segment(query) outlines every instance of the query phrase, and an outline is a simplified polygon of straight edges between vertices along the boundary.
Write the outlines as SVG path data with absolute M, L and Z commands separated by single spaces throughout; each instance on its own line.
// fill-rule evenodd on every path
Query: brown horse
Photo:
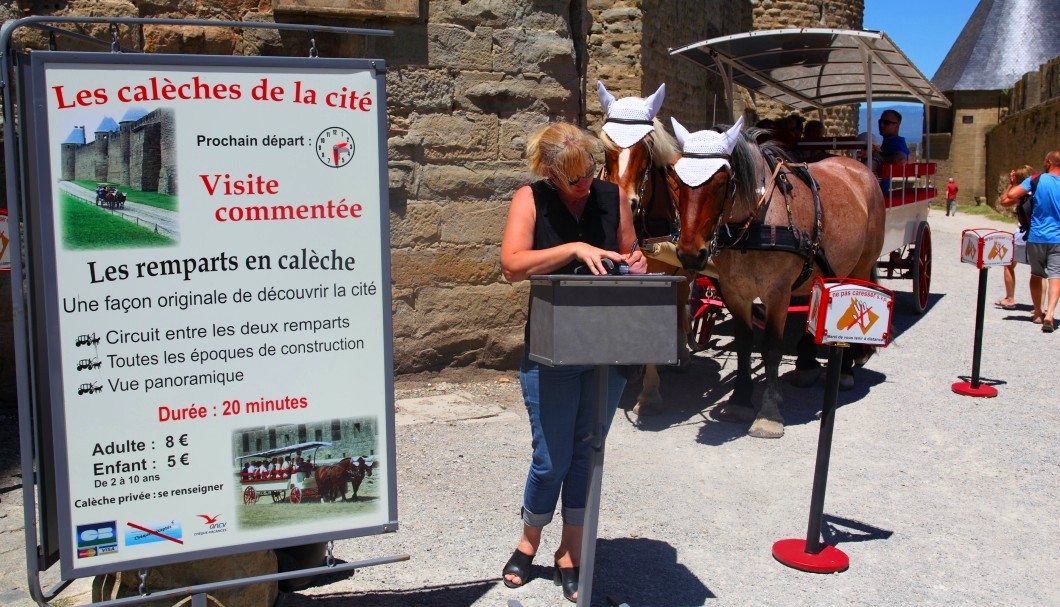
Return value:
M 725 305 L 736 319 L 738 367 L 734 391 L 728 402 L 716 412 L 719 417 L 753 422 L 748 433 L 754 437 L 779 438 L 784 430 L 778 377 L 783 333 L 791 297 L 808 294 L 813 276 L 851 277 L 868 280 L 882 249 L 885 217 L 882 193 L 875 176 L 863 164 L 845 157 L 832 157 L 807 166 L 808 174 L 819 187 L 819 206 L 810 185 L 796 175 L 802 167 L 782 162 L 774 170 L 766 155 L 784 160 L 783 152 L 771 144 L 756 145 L 757 128 L 741 133 L 742 118 L 731 129 L 690 133 L 674 120 L 674 128 L 684 156 L 674 165 L 681 182 L 679 198 L 681 221 L 678 255 L 687 269 L 698 270 L 711 258 L 718 268 Z M 752 307 L 757 297 L 764 306 L 765 322 L 762 348 L 765 370 L 765 387 L 757 411 L 751 405 Z M 797 369 L 818 370 L 811 341 L 809 351 L 801 345 Z
M 616 100 L 599 81 L 596 90 L 607 117 L 600 135 L 605 147 L 605 161 L 600 178 L 613 182 L 624 192 L 632 208 L 637 241 L 671 237 L 679 226 L 677 211 L 677 184 L 670 167 L 678 156 L 677 143 L 655 116 L 661 106 L 665 92 L 665 84 L 646 99 L 631 97 Z M 641 415 L 657 412 L 662 402 L 659 386 L 660 381 L 656 365 L 645 365 L 642 386 L 634 411 Z M 688 321 L 687 308 L 689 284 L 687 280 L 678 287 L 678 340 L 681 364 L 686 365 L 691 361 L 685 342 Z M 648 259 L 648 272 L 673 274 L 681 272 L 680 267 L 652 257 L 652 248 L 642 247 Z
M 344 458 L 335 464 L 318 466 L 314 472 L 316 483 L 322 499 L 328 501 L 337 501 L 340 496 L 343 502 L 348 501 L 346 494 L 347 483 L 353 483 L 353 498 L 356 499 L 358 490 L 366 474 L 370 477 L 372 468 L 362 455 L 356 462 L 349 458 Z

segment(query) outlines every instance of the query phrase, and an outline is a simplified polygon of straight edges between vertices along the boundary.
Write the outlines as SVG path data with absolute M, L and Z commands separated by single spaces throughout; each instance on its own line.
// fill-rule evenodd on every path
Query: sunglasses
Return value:
M 568 186 L 575 186 L 581 181 L 585 179 L 593 177 L 596 171 L 596 162 L 590 165 L 586 173 L 579 177 L 572 179 L 567 180 Z
M 880 119 L 878 122 L 880 123 L 878 124 L 898 124 L 900 123 L 896 121 Z

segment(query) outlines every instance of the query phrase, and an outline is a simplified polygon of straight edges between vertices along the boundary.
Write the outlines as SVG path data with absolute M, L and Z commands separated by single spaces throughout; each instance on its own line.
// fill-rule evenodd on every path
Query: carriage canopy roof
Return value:
M 912 63 L 886 34 L 874 31 L 822 29 L 788 29 L 755 31 L 705 40 L 671 50 L 671 55 L 680 55 L 720 75 L 726 80 L 799 110 L 806 110 L 861 103 L 870 98 L 874 101 L 909 102 L 948 107 L 950 102 Z
M 239 460 L 251 458 L 266 458 L 277 457 L 304 451 L 314 450 L 326 446 L 331 446 L 330 442 L 312 441 L 300 443 L 289 446 L 264 451 L 256 453 L 248 454 L 237 457 Z

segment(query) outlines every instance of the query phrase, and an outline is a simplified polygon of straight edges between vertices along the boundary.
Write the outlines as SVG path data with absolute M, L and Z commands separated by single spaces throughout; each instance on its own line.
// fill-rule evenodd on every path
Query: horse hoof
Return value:
M 661 400 L 650 400 L 646 399 L 637 402 L 633 409 L 633 413 L 639 416 L 649 416 L 658 415 L 663 413 L 662 403 Z
M 784 423 L 775 420 L 761 419 L 756 419 L 749 430 L 748 435 L 757 438 L 767 438 L 774 439 L 782 437 L 784 433 Z
M 726 403 L 713 408 L 712 417 L 716 420 L 737 423 L 748 423 L 754 420 L 754 410 L 749 406 Z
M 855 383 L 853 375 L 849 374 L 841 374 L 839 381 L 839 391 L 845 391 L 850 390 L 854 388 Z
M 806 369 L 797 369 L 792 373 L 791 380 L 791 384 L 796 387 L 803 388 L 812 386 L 818 381 L 821 376 L 822 370 L 820 366 Z

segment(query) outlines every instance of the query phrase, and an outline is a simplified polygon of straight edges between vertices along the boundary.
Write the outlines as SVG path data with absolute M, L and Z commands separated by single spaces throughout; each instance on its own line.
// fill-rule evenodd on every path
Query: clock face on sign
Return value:
M 326 165 L 333 168 L 338 168 L 347 165 L 354 155 L 355 147 L 353 138 L 348 131 L 339 127 L 329 127 L 320 133 L 316 139 L 316 155 Z

